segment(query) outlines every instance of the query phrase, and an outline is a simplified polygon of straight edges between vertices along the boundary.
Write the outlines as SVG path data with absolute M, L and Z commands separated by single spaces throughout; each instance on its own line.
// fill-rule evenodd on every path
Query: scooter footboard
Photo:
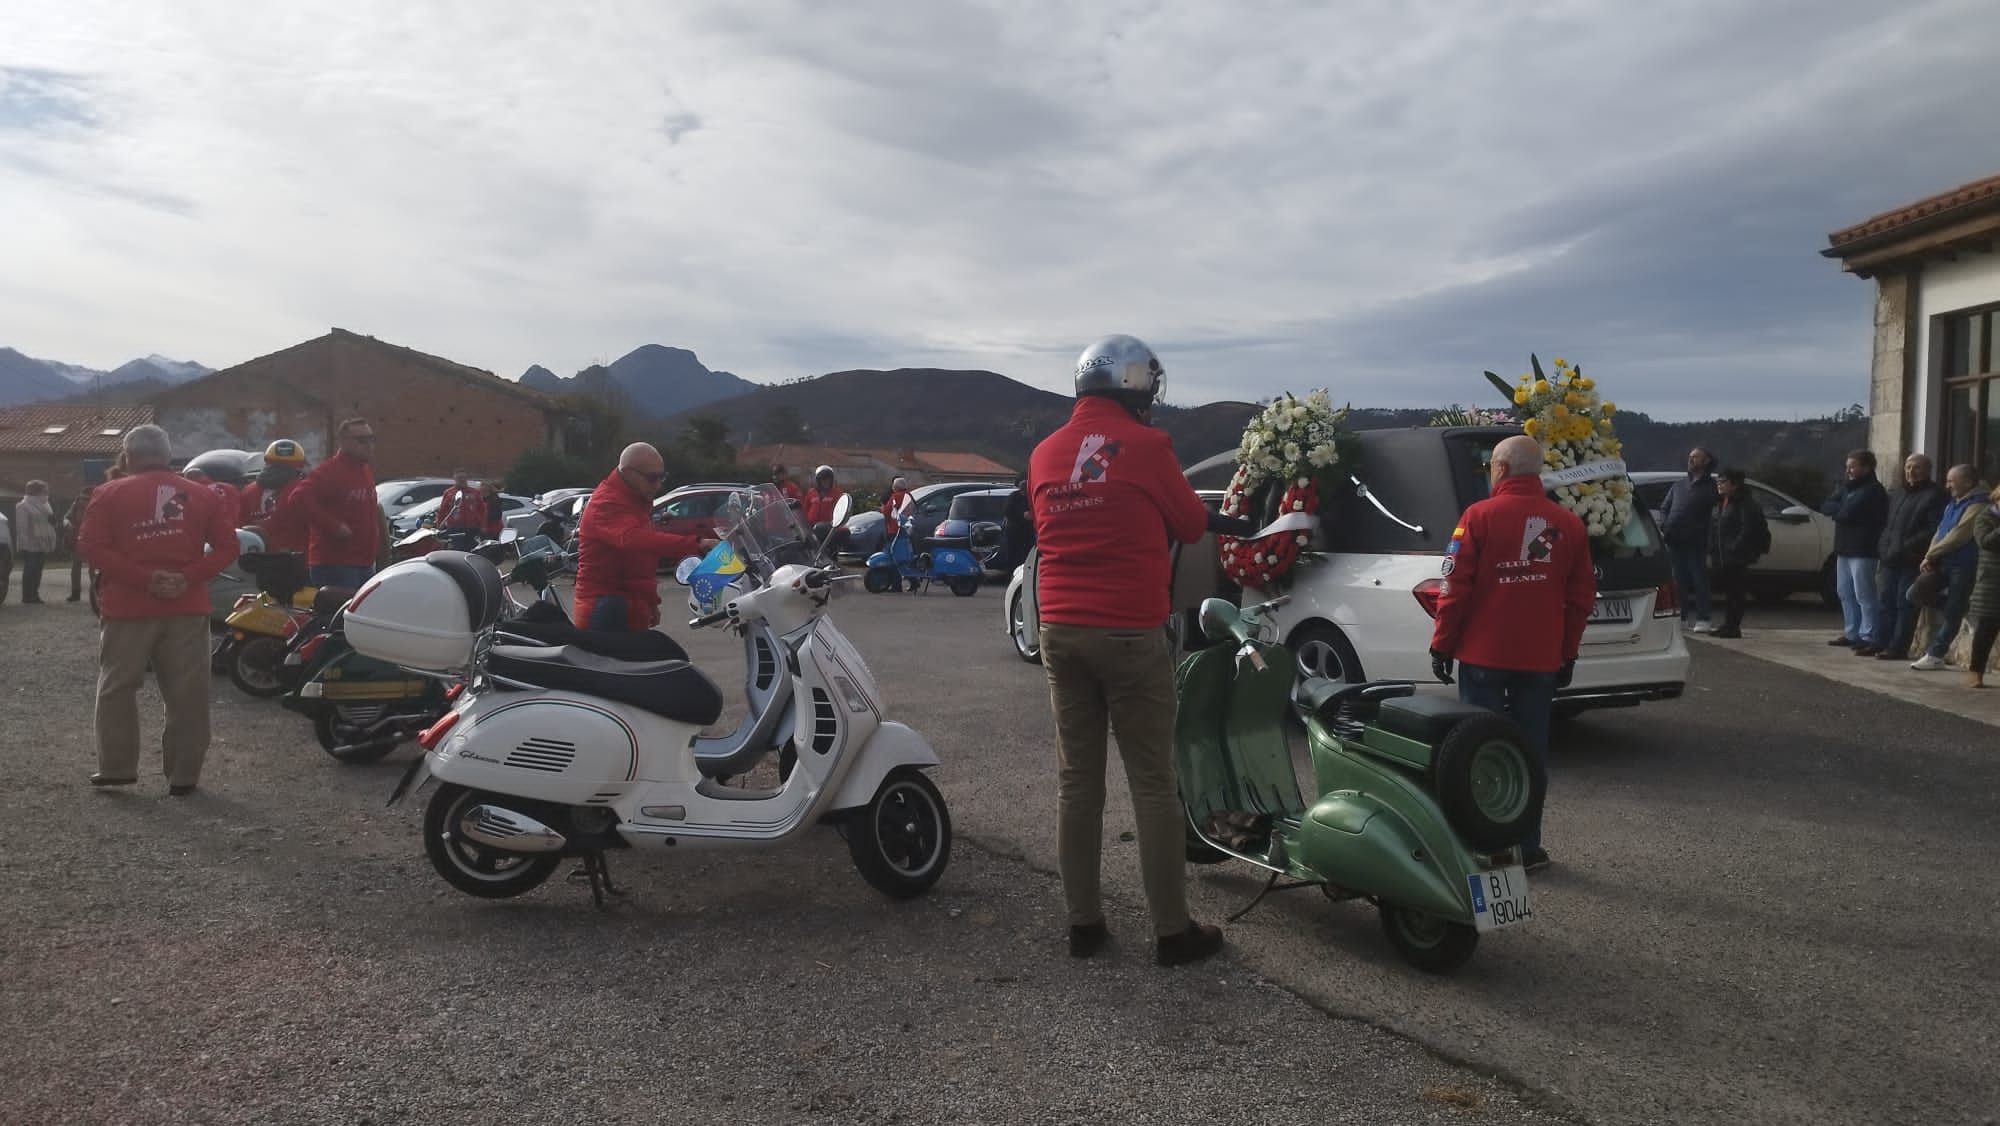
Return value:
M 906 766 L 921 768 L 939 765 L 940 759 L 921 734 L 900 723 L 884 722 L 861 749 L 834 799 L 827 808 L 832 811 L 862 807 L 872 801 L 883 780 L 895 769 Z

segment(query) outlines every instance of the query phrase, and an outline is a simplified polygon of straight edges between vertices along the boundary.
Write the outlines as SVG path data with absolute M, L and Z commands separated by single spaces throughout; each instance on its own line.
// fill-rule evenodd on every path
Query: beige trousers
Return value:
M 1143 883 L 1157 936 L 1182 933 L 1189 924 L 1185 885 L 1185 812 L 1180 802 L 1173 755 L 1173 737 L 1176 714 L 1172 649 L 1164 630 L 1099 629 L 1050 623 L 1041 626 L 1040 641 L 1059 737 L 1059 805 L 1058 856 L 1071 926 L 1101 921 L 1100 874 L 1108 735 L 1115 732 L 1134 807 Z
M 136 778 L 141 753 L 137 695 L 150 664 L 165 704 L 166 722 L 161 741 L 164 772 L 170 785 L 196 785 L 210 740 L 210 679 L 208 622 L 202 614 L 129 619 L 106 619 L 102 622 L 99 677 L 95 714 L 100 774 L 114 778 Z

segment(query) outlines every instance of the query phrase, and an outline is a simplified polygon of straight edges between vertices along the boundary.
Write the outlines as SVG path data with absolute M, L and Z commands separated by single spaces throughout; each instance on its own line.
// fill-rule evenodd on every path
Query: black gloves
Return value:
M 1207 519 L 1207 531 L 1220 535 L 1226 535 L 1242 539 L 1254 537 L 1261 527 L 1249 521 L 1212 512 Z
M 1453 674 L 1454 660 L 1434 649 L 1431 652 L 1433 674 L 1440 683 L 1450 685 L 1454 683 Z
M 1557 674 L 1556 685 L 1558 690 L 1568 688 L 1572 681 L 1575 669 L 1575 662 L 1573 659 L 1563 663 Z

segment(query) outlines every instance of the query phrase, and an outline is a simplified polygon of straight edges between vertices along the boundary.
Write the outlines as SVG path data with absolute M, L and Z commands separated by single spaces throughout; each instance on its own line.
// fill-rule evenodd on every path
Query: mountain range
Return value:
M 12 348 L 0 347 L 0 407 L 64 398 L 150 381 L 163 385 L 179 384 L 209 373 L 212 369 L 198 363 L 176 360 L 155 354 L 132 360 L 113 369 L 103 370 L 28 356 Z
M 651 344 L 637 348 L 608 365 L 593 365 L 566 379 L 538 364 L 528 368 L 518 380 L 524 386 L 544 393 L 589 395 L 611 401 L 647 417 L 669 417 L 715 401 L 755 391 L 760 386 L 726 371 L 710 371 L 691 350 Z

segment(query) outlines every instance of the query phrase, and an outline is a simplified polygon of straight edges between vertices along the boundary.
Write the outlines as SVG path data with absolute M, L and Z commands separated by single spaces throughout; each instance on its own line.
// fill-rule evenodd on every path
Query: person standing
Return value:
M 652 522 L 652 500 L 666 477 L 663 458 L 652 444 L 636 443 L 625 448 L 616 467 L 589 496 L 579 528 L 579 556 L 574 591 L 573 621 L 583 629 L 638 632 L 648 630 L 659 623 L 658 567 L 661 560 L 703 555 L 718 541 L 715 536 L 695 537 L 664 532 Z
M 1946 504 L 1945 494 L 1933 478 L 1933 462 L 1924 454 L 1913 454 L 1904 461 L 1903 472 L 1904 486 L 1892 496 L 1885 528 L 1878 544 L 1879 564 L 1877 574 L 1879 601 L 1875 633 L 1868 640 L 1877 660 L 1908 660 L 1919 609 L 1908 600 L 1906 593 L 1916 578 Z
M 264 453 L 264 466 L 254 481 L 241 491 L 238 518 L 240 526 L 258 529 L 266 541 L 266 550 L 271 552 L 288 551 L 303 553 L 307 548 L 309 533 L 301 507 L 292 502 L 307 467 L 307 459 L 302 446 L 289 438 L 271 442 Z
M 63 543 L 71 558 L 71 590 L 66 599 L 70 602 L 78 602 L 82 599 L 84 563 L 77 541 L 95 486 L 85 486 L 68 506 L 63 519 Z
M 486 481 L 480 487 L 480 514 L 479 533 L 485 540 L 498 540 L 504 527 L 505 506 L 500 481 Z
M 843 493 L 833 469 L 827 465 L 821 465 L 815 470 L 813 487 L 805 492 L 802 503 L 801 518 L 807 528 L 812 531 L 816 541 L 823 541 L 830 530 L 835 505 Z
M 456 533 L 466 538 L 479 536 L 485 522 L 485 499 L 482 490 L 470 484 L 468 471 L 463 468 L 453 470 L 453 483 L 440 495 L 437 513 L 437 527 L 448 533 Z
M 1058 735 L 1058 850 L 1072 957 L 1091 957 L 1110 939 L 1099 898 L 1108 733 L 1115 733 L 1134 809 L 1141 871 L 1154 930 L 1156 963 L 1173 966 L 1205 959 L 1223 948 L 1223 931 L 1190 918 L 1185 891 L 1185 810 L 1180 800 L 1173 756 L 1176 708 L 1173 651 L 1165 626 L 1169 618 L 1170 542 L 1195 543 L 1206 532 L 1208 512 L 1180 471 L 1169 437 L 1149 424 L 1164 369 L 1151 349 L 1134 337 L 1114 334 L 1083 351 L 1075 372 L 1076 403 L 1070 421 L 1035 448 L 1029 470 L 1034 517 L 1042 550 L 1039 577 L 1040 643 Z
M 0 510 L 0 604 L 4 604 L 11 584 L 12 568 L 12 542 L 11 523 L 4 510 Z
M 1456 661 L 1460 701 L 1511 716 L 1523 729 L 1545 774 L 1554 695 L 1569 684 L 1597 590 L 1586 531 L 1578 516 L 1547 498 L 1540 476 L 1545 464 L 1542 448 L 1532 437 L 1514 435 L 1495 446 L 1489 469 L 1491 495 L 1464 511 L 1446 550 L 1444 589 L 1439 601 L 1431 647 L 1434 674 L 1449 684 Z M 1532 831 L 1522 843 L 1524 866 L 1533 871 L 1551 863 L 1542 841 L 1542 817 L 1538 807 Z
M 1003 525 L 1007 548 L 1006 570 L 1011 573 L 1025 561 L 1028 551 L 1034 547 L 1034 529 L 1027 478 L 1021 477 L 1014 482 L 1015 491 L 1007 498 L 1003 511 Z
M 1985 673 L 1995 640 L 2000 640 L 2000 487 L 1995 487 L 1986 497 L 1987 502 L 1976 510 L 1974 518 L 1974 541 L 1978 550 L 1978 560 L 1968 608 L 1969 619 L 1973 625 L 1968 684 L 1974 688 L 1983 688 Z
M 1962 625 L 1968 609 L 1978 562 L 1978 544 L 1974 541 L 1976 517 L 1985 504 L 1987 488 L 1978 480 L 1976 471 L 1970 464 L 1951 467 L 1945 483 L 1950 497 L 1936 527 L 1936 534 L 1922 562 L 1923 571 L 1940 573 L 1944 586 L 1940 624 L 1925 652 L 1909 667 L 1919 671 L 1934 671 L 1947 667 L 1945 657 Z
M 135 785 L 140 755 L 138 691 L 150 666 L 165 706 L 166 724 L 161 740 L 163 765 L 171 796 L 186 796 L 196 790 L 209 742 L 209 602 L 206 585 L 238 556 L 234 516 L 217 495 L 168 469 L 171 453 L 167 432 L 150 424 L 133 428 L 122 438 L 130 472 L 97 488 L 79 536 L 79 547 L 102 577 L 100 661 L 95 717 L 99 769 L 89 779 L 94 786 Z
M 1677 585 L 1681 593 L 1682 626 L 1695 634 L 1712 631 L 1710 578 L 1707 567 L 1711 536 L 1710 524 L 1719 495 L 1713 474 L 1714 458 L 1708 450 L 1698 446 L 1688 454 L 1686 478 L 1674 483 L 1657 513 L 1662 535 L 1668 548 Z
M 47 556 L 57 548 L 60 538 L 45 481 L 31 480 L 26 483 L 24 499 L 17 505 L 14 531 L 15 549 L 22 559 L 22 604 L 41 604 L 40 588 Z
M 1741 637 L 1741 626 L 1747 601 L 1750 567 L 1770 549 L 1771 539 L 1765 515 L 1747 489 L 1745 471 L 1733 468 L 1722 471 L 1718 479 L 1718 505 L 1713 518 L 1712 553 L 1717 588 L 1725 599 L 1725 622 L 1712 636 L 1734 640 Z
M 308 529 L 307 557 L 309 580 L 313 586 L 358 589 L 373 571 L 377 557 L 381 517 L 371 465 L 377 436 L 368 420 L 357 418 L 343 421 L 336 430 L 338 451 L 310 472 L 285 502 L 297 504 Z
M 1887 493 L 1876 477 L 1876 457 L 1870 450 L 1853 450 L 1845 459 L 1843 481 L 1822 506 L 1822 512 L 1834 519 L 1837 590 L 1843 613 L 1843 633 L 1827 644 L 1852 648 L 1867 647 L 1876 635 L 1876 611 L 1880 601 L 1875 587 L 1880 538 L 1887 525 L 1888 505 Z
M 776 464 L 771 467 L 771 483 L 786 499 L 795 508 L 801 507 L 804 497 L 804 492 L 798 484 L 790 478 L 787 468 L 781 464 Z

